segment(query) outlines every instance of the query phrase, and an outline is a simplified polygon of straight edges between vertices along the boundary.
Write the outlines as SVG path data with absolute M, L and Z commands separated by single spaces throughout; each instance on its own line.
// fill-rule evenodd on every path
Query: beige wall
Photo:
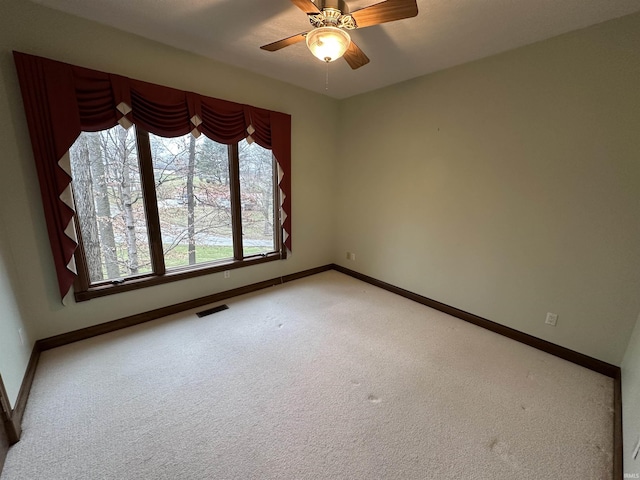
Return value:
M 10 400 L 13 406 L 21 384 L 25 368 L 31 352 L 31 345 L 29 329 L 25 323 L 19 309 L 13 282 L 16 277 L 17 270 L 13 264 L 8 245 L 4 239 L 4 222 L 0 214 L 0 372 Z M 23 341 L 18 330 L 22 329 Z
M 18 297 L 21 315 L 9 314 L 9 321 L 2 320 L 3 351 L 0 355 L 0 371 L 7 382 L 13 402 L 26 364 L 24 355 L 13 355 L 18 350 L 16 328 L 23 322 L 28 323 L 34 340 L 290 273 L 332 262 L 332 191 L 336 139 L 335 122 L 338 104 L 335 100 L 215 62 L 125 33 L 20 0 L 2 0 L 0 19 L 0 142 L 1 148 L 0 205 L 7 248 L 3 244 L 0 259 L 18 266 L 12 289 L 5 280 L 4 272 L 0 268 L 0 299 Z M 287 260 L 231 271 L 231 279 L 223 279 L 222 273 L 66 306 L 60 304 L 40 200 L 36 175 L 11 50 L 16 50 L 230 100 L 284 112 L 292 115 L 293 254 Z M 325 146 L 321 149 L 313 148 L 318 123 L 325 126 Z
M 349 99 L 341 102 L 341 154 L 337 175 L 337 237 L 334 256 L 344 266 L 580 352 L 619 365 L 640 308 L 640 96 L 640 15 L 634 15 Z M 557 328 L 543 324 L 547 311 L 559 314 Z M 356 252 L 356 262 L 345 260 L 345 251 Z
M 640 474 L 640 454 L 635 461 L 632 457 L 633 450 L 640 439 L 640 315 L 637 321 L 622 364 L 622 376 L 623 394 L 622 398 L 623 408 L 623 422 L 624 426 L 623 430 L 624 436 L 623 440 L 624 454 L 624 473 L 630 473 Z

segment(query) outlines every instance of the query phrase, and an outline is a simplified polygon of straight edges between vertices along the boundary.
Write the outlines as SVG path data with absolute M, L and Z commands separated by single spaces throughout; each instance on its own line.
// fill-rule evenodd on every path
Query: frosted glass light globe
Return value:
M 340 28 L 328 26 L 317 28 L 309 32 L 306 37 L 306 42 L 311 53 L 319 59 L 328 63 L 342 57 L 348 48 L 351 42 L 349 34 Z

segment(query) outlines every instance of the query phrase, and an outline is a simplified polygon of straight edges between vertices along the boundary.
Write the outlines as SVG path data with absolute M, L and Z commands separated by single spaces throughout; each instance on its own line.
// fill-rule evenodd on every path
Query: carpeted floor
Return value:
M 613 383 L 611 379 L 343 275 L 332 271 L 227 301 L 230 309 L 200 319 L 192 311 L 42 353 L 24 420 L 24 438 L 10 450 L 1 480 L 138 479 L 479 479 L 483 480 L 518 479 L 611 479 Z

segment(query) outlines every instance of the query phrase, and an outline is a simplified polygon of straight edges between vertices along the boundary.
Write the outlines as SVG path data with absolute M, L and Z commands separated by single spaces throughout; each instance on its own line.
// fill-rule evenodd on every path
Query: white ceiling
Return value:
M 325 89 L 326 66 L 310 54 L 303 42 L 275 52 L 260 51 L 259 46 L 311 29 L 307 17 L 288 0 L 31 0 L 37 3 L 95 21 L 182 49 L 336 98 L 344 98 L 545 39 L 567 32 L 639 11 L 640 0 L 418 0 L 418 17 L 352 31 L 352 39 L 371 59 L 370 64 L 352 71 L 342 59 L 329 65 L 329 90 Z M 378 2 L 378 0 L 352 0 L 347 2 L 352 11 Z

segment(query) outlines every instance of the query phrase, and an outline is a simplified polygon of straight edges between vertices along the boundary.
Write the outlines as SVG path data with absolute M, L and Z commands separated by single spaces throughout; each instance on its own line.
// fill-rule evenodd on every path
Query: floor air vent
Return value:
M 196 313 L 197 316 L 201 318 L 227 309 L 230 308 L 225 304 L 206 310 Z

